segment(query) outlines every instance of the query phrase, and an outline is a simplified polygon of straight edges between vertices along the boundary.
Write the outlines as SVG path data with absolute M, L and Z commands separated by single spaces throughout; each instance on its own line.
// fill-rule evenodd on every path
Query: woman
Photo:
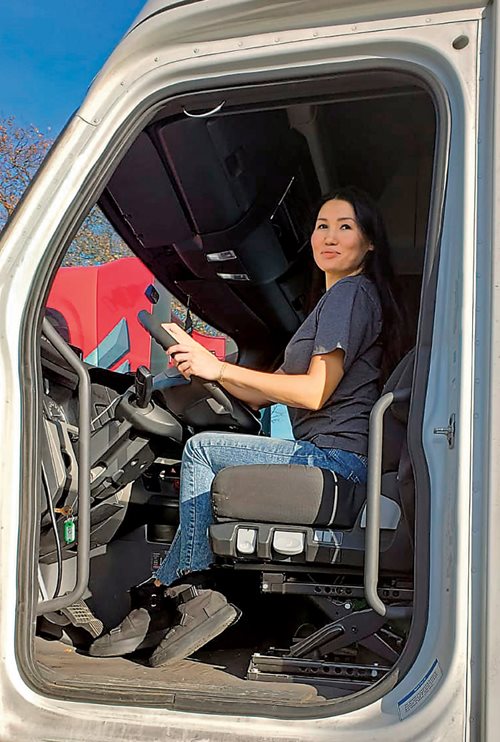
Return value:
M 325 292 L 287 346 L 282 366 L 274 373 L 265 373 L 222 362 L 173 323 L 165 327 L 179 342 L 168 350 L 179 370 L 187 379 L 192 375 L 219 382 L 227 391 L 256 409 L 277 402 L 288 406 L 295 440 L 279 440 L 266 437 L 210 432 L 194 435 L 186 444 L 182 459 L 180 482 L 180 525 L 169 552 L 151 581 L 132 590 L 132 611 L 116 629 L 95 641 L 89 652 L 95 656 L 118 656 L 158 643 L 150 661 L 154 667 L 187 657 L 217 635 L 238 618 L 240 612 L 217 591 L 202 588 L 213 560 L 208 533 L 212 518 L 210 491 L 214 475 L 223 468 L 243 464 L 302 464 L 327 468 L 355 482 L 366 482 L 368 420 L 371 409 L 378 396 L 381 376 L 386 375 L 402 356 L 402 322 L 392 288 L 393 276 L 384 226 L 375 204 L 366 193 L 348 186 L 325 198 L 318 212 L 311 238 L 314 261 L 324 276 Z

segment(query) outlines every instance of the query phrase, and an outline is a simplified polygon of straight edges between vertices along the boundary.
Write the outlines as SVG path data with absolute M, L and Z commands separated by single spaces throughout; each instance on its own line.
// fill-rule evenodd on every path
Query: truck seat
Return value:
M 412 614 L 413 580 L 414 483 L 406 436 L 414 362 L 414 350 L 404 357 L 387 382 L 370 418 L 367 485 L 356 484 L 327 469 L 297 465 L 248 465 L 225 468 L 215 477 L 212 487 L 214 522 L 210 529 L 212 548 L 218 559 L 236 569 L 255 569 L 261 571 L 261 592 L 308 595 L 329 618 L 328 624 L 285 650 L 271 650 L 271 656 L 257 654 L 253 656 L 248 677 L 259 680 L 295 677 L 317 673 L 326 676 L 335 671 L 335 683 L 344 689 L 352 689 L 352 682 L 365 684 L 381 677 L 380 667 L 387 672 L 400 654 L 403 639 L 385 627 L 389 619 L 409 620 Z M 377 658 L 373 665 L 339 664 L 337 653 L 353 645 Z M 367 589 L 366 574 L 370 565 L 378 576 L 372 591 Z M 370 542 L 366 536 L 372 519 Z

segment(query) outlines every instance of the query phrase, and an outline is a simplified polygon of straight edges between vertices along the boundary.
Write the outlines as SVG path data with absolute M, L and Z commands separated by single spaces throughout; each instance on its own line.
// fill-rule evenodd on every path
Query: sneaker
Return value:
M 167 592 L 179 601 L 177 622 L 170 629 L 150 658 L 151 667 L 156 667 L 176 662 L 189 656 L 213 639 L 238 620 L 241 615 L 241 611 L 227 601 L 222 594 L 213 590 L 198 589 L 190 585 L 180 585 L 171 589 Z
M 96 657 L 113 657 L 126 655 L 138 650 L 155 647 L 165 635 L 173 620 L 175 602 L 166 595 L 166 588 L 155 586 L 151 583 L 131 589 L 131 601 L 133 608 L 120 624 L 109 632 L 95 640 L 89 649 L 89 655 Z
M 147 636 L 150 623 L 150 615 L 146 609 L 141 608 L 132 610 L 119 625 L 108 633 L 95 640 L 89 648 L 89 655 L 96 657 L 111 657 L 120 656 L 131 653 L 139 648 Z

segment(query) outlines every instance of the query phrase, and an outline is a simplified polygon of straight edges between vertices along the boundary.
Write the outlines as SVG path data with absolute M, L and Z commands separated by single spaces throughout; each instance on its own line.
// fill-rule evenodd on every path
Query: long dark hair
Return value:
M 375 248 L 366 253 L 363 265 L 363 273 L 372 280 L 378 291 L 382 308 L 383 324 L 380 340 L 383 350 L 381 370 L 381 384 L 385 381 L 397 364 L 408 350 L 409 346 L 406 315 L 399 300 L 397 284 L 391 260 L 389 243 L 383 219 L 376 203 L 369 194 L 352 185 L 339 188 L 324 196 L 315 211 L 314 220 L 323 205 L 331 200 L 340 200 L 348 202 L 353 208 L 357 222 L 364 235 Z M 315 282 L 317 292 L 317 278 Z

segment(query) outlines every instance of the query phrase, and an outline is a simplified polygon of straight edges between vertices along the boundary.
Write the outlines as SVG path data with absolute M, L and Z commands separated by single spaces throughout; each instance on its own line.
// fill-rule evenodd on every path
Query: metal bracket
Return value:
M 449 419 L 449 423 L 447 427 L 438 427 L 434 428 L 434 434 L 438 435 L 442 435 L 446 436 L 448 442 L 448 446 L 450 449 L 454 448 L 455 440 L 456 420 L 454 412 Z

